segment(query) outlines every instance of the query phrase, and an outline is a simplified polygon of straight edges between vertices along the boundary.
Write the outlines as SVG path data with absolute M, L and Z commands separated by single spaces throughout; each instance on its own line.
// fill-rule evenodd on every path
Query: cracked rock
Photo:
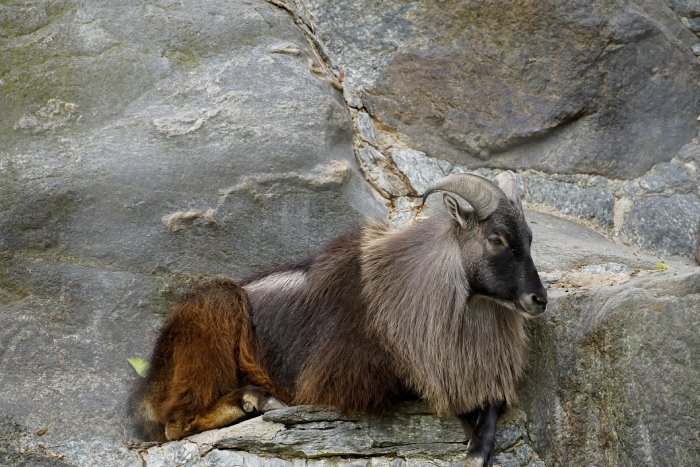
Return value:
M 386 197 L 394 197 L 408 194 L 408 190 L 402 180 L 391 170 L 388 159 L 374 147 L 368 146 L 358 148 L 357 153 L 360 166 L 367 180 L 371 184 Z
M 425 193 L 432 184 L 449 173 L 450 168 L 450 164 L 446 162 L 428 157 L 423 152 L 407 149 L 392 148 L 388 152 L 397 167 L 409 181 L 415 194 L 420 194 Z
M 627 214 L 621 233 L 648 250 L 667 254 L 691 257 L 693 253 L 694 243 L 700 230 L 700 198 L 694 194 L 686 194 L 687 195 L 652 196 L 637 201 Z
M 574 5 L 567 1 L 526 4 L 448 1 L 442 3 L 362 0 L 294 0 L 294 4 L 323 41 L 337 65 L 353 77 L 366 109 L 376 118 L 405 136 L 404 143 L 426 154 L 470 167 L 529 168 L 560 173 L 593 172 L 618 179 L 642 176 L 653 164 L 669 160 L 698 131 L 694 120 L 700 112 L 700 95 L 697 91 L 698 63 L 677 40 L 690 44 L 687 36 L 676 37 L 668 31 L 681 31 L 693 36 L 663 2 L 646 2 L 644 6 L 600 0 Z
M 561 181 L 551 180 L 533 173 L 525 173 L 523 179 L 526 189 L 526 201 L 552 206 L 562 213 L 592 221 L 604 228 L 609 229 L 613 227 L 614 198 L 612 192 L 606 188 L 592 187 L 582 187 L 577 184 Z

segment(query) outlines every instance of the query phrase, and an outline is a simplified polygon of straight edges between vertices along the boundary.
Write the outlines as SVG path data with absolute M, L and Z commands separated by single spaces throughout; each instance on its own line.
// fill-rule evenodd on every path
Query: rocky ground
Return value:
M 145 465 L 277 465 L 281 466 L 374 465 L 398 466 L 411 465 L 438 465 L 443 466 L 464 464 L 465 456 L 464 433 L 457 419 L 436 419 L 423 406 L 406 404 L 385 417 L 353 417 L 303 406 L 273 411 L 262 416 L 225 429 L 213 431 L 194 436 L 185 441 L 148 448 L 140 447 Z M 497 439 L 497 450 L 505 451 L 497 455 L 497 462 L 504 466 L 526 464 L 534 467 L 544 465 L 529 445 L 521 420 L 510 420 L 502 426 Z
M 531 322 L 532 358 L 520 390 L 521 401 L 506 414 L 499 429 L 497 462 L 503 465 L 695 465 L 700 457 L 698 337 L 700 270 L 691 262 L 700 228 L 699 62 L 700 5 L 692 0 L 562 2 L 400 2 L 296 0 L 111 2 L 98 4 L 85 0 L 41 0 L 0 4 L 0 458 L 0 464 L 164 465 L 411 465 L 460 463 L 463 435 L 454 420 L 434 418 L 412 404 L 382 418 L 353 418 L 312 408 L 290 408 L 228 428 L 160 446 L 135 445 L 125 400 L 136 376 L 126 362 L 129 357 L 147 357 L 165 312 L 189 287 L 219 274 L 239 278 L 268 265 L 302 256 L 371 216 L 402 226 L 432 212 L 419 209 L 414 199 L 430 182 L 451 172 L 472 171 L 488 176 L 504 168 L 518 169 L 534 235 L 533 256 L 550 291 L 551 303 L 542 319 Z

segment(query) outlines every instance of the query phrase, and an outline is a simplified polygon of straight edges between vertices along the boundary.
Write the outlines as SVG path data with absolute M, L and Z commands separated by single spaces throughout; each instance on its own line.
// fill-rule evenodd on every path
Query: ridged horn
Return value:
M 507 199 L 505 194 L 497 185 L 485 178 L 474 174 L 463 173 L 450 175 L 438 181 L 425 192 L 422 197 L 424 203 L 429 195 L 437 191 L 447 191 L 458 195 L 467 201 L 474 209 L 480 219 L 483 220 L 490 216 L 497 208 L 501 199 Z

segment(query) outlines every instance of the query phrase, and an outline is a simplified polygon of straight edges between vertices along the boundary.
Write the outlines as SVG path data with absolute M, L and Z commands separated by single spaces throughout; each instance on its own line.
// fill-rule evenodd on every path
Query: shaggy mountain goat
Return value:
M 523 369 L 526 345 L 524 318 L 544 312 L 547 295 L 530 255 L 531 232 L 524 217 L 510 171 L 497 177 L 498 185 L 473 174 L 452 175 L 438 182 L 423 197 L 440 190 L 462 196 L 473 208 L 465 210 L 451 194 L 442 195 L 446 211 L 400 231 L 375 222 L 337 240 L 306 261 L 282 266 L 237 284 L 222 279 L 199 290 L 172 311 L 156 344 L 150 370 L 138 394 L 138 408 L 145 434 L 152 439 L 172 439 L 237 422 L 250 414 L 289 404 L 315 404 L 350 412 L 382 411 L 399 399 L 416 396 L 426 401 L 438 414 L 479 415 L 469 449 L 470 461 L 489 464 L 494 442 L 496 419 L 501 406 L 514 400 L 516 380 Z

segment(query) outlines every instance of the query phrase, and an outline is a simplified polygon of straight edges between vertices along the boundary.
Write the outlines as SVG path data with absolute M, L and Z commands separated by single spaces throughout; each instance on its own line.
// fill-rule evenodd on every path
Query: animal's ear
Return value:
M 466 229 L 467 225 L 467 218 L 468 214 L 466 210 L 461 207 L 458 202 L 455 198 L 448 194 L 443 194 L 443 202 L 447 210 L 450 215 L 459 225 L 462 229 Z
M 524 194 L 524 185 L 520 176 L 510 171 L 505 171 L 495 176 L 495 182 L 513 204 L 522 209 L 521 202 L 520 201 Z

